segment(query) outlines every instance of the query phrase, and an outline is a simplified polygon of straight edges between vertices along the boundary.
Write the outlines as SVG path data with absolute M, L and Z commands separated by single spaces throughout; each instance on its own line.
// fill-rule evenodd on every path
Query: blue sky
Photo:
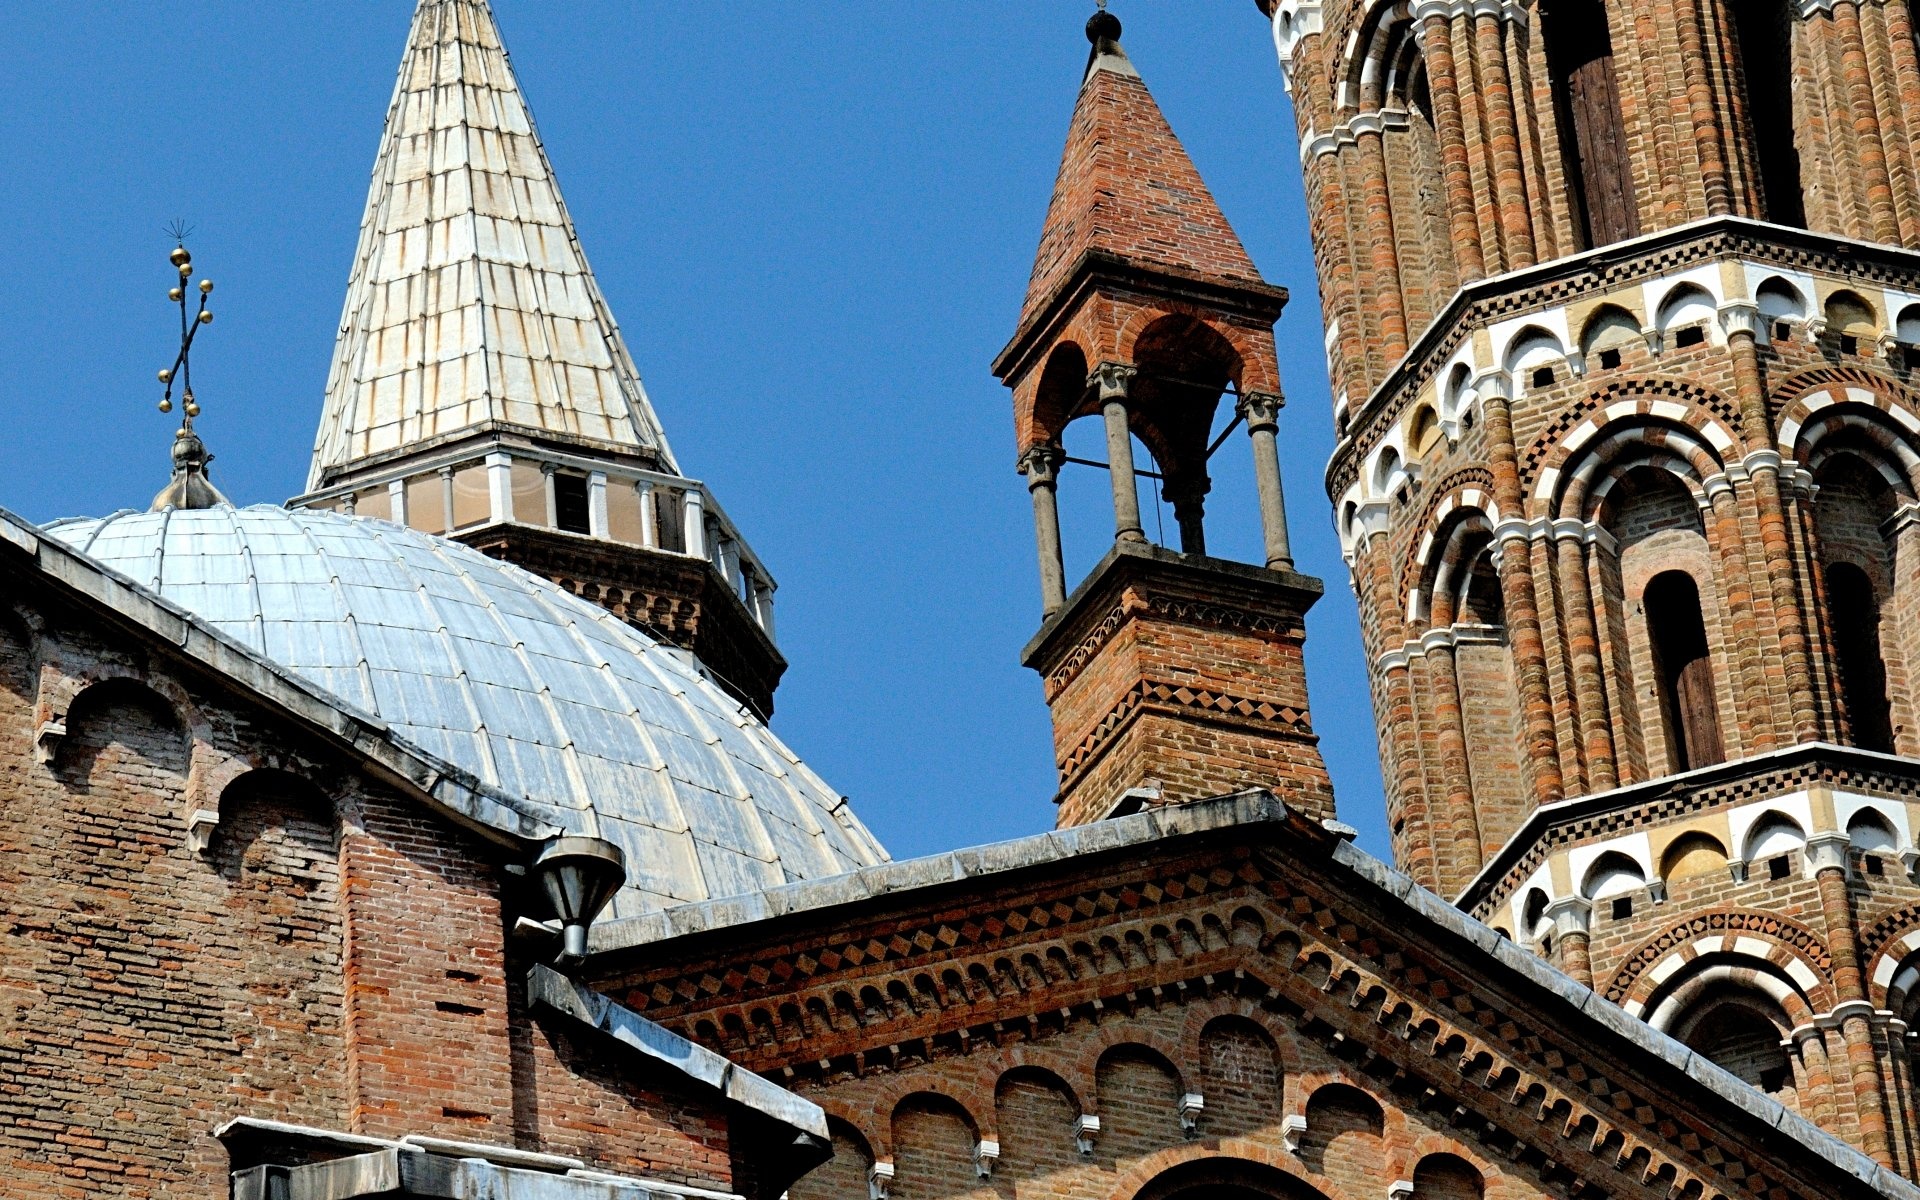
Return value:
M 1014 461 L 1010 404 L 987 366 L 1013 330 L 1086 54 L 1081 0 L 952 4 L 494 0 L 497 16 L 587 251 L 685 469 L 708 481 L 779 580 L 779 637 L 791 664 L 774 724 L 901 857 L 1038 831 L 1053 825 L 1050 733 L 1038 680 L 1016 660 L 1039 620 L 1030 510 Z M 10 9 L 11 70 L 0 77 L 0 134 L 10 151 L 0 208 L 11 242 L 12 301 L 5 322 L 7 459 L 0 504 L 35 521 L 144 505 L 164 481 L 171 422 L 155 411 L 154 371 L 171 359 L 167 223 L 188 220 L 197 265 L 217 280 L 217 320 L 194 358 L 216 481 L 237 503 L 278 503 L 302 488 L 352 249 L 411 8 L 409 3 L 131 5 L 74 1 Z M 1351 595 L 1320 487 L 1332 426 L 1293 124 L 1265 26 L 1251 0 L 1115 0 L 1128 50 L 1258 265 L 1294 295 L 1278 331 L 1288 396 L 1282 443 L 1299 565 L 1329 585 L 1309 624 L 1310 693 L 1344 817 L 1384 852 L 1378 762 Z M 1238 435 L 1217 457 L 1208 536 L 1215 553 L 1252 559 L 1260 542 L 1244 442 Z M 1077 580 L 1111 537 L 1105 475 L 1069 467 L 1062 484 L 1070 580 Z

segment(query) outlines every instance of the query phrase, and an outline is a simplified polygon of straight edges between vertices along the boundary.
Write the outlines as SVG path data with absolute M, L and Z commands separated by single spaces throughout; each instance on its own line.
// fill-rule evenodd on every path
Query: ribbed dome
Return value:
M 256 651 L 390 724 L 399 736 L 507 792 L 552 808 L 557 823 L 616 842 L 627 855 L 628 881 L 610 915 L 628 916 L 682 902 L 748 893 L 788 882 L 837 874 L 887 859 L 884 851 L 839 797 L 753 716 L 700 674 L 683 651 L 659 643 L 547 581 L 454 542 L 382 521 L 311 510 L 220 507 L 206 510 L 145 512 L 55 522 L 46 532 L 202 618 Z

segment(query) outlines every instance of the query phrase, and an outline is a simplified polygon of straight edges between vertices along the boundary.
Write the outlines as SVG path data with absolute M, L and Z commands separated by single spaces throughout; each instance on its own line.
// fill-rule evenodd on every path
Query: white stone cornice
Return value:
M 1429 653 L 1437 649 L 1451 649 L 1457 640 L 1451 627 L 1430 629 L 1419 638 L 1419 646 L 1422 653 Z
M 1725 472 L 1717 472 L 1704 478 L 1701 482 L 1703 495 L 1699 506 L 1706 511 L 1722 495 L 1731 495 L 1734 489 L 1732 483 Z
M 1410 664 L 1409 653 L 1404 649 L 1393 649 L 1383 652 L 1376 660 L 1376 668 L 1382 672 L 1390 672 L 1407 669 Z
M 1559 518 L 1551 521 L 1549 525 L 1549 536 L 1555 540 L 1571 540 L 1585 543 L 1591 541 L 1589 523 L 1576 518 Z

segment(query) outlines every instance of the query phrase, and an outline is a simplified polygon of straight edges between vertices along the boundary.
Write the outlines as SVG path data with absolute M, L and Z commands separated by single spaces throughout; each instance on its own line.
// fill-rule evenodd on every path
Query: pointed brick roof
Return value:
M 1022 313 L 1024 327 L 1068 280 L 1086 252 L 1104 252 L 1140 266 L 1163 268 L 1180 275 L 1232 283 L 1263 284 L 1258 271 L 1138 73 L 1118 43 L 1119 23 L 1104 12 L 1088 24 L 1094 47 L 1078 99 Z
M 560 435 L 639 455 L 675 471 L 672 457 L 628 351 L 586 261 L 486 0 L 419 0 L 380 145 L 327 389 L 309 486 L 317 489 L 344 465 L 492 425 Z

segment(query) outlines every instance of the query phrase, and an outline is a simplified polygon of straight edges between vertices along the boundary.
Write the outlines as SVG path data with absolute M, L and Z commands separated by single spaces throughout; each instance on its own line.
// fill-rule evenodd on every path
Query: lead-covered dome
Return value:
M 888 857 L 844 801 L 751 714 L 701 674 L 683 651 L 654 641 L 614 616 L 536 576 L 451 541 L 381 521 L 314 510 L 218 507 L 59 521 L 46 532 L 212 624 L 246 646 L 391 725 L 396 734 L 505 792 L 553 809 L 557 823 L 613 841 L 626 853 L 628 881 L 611 906 L 614 917 L 854 870 Z

